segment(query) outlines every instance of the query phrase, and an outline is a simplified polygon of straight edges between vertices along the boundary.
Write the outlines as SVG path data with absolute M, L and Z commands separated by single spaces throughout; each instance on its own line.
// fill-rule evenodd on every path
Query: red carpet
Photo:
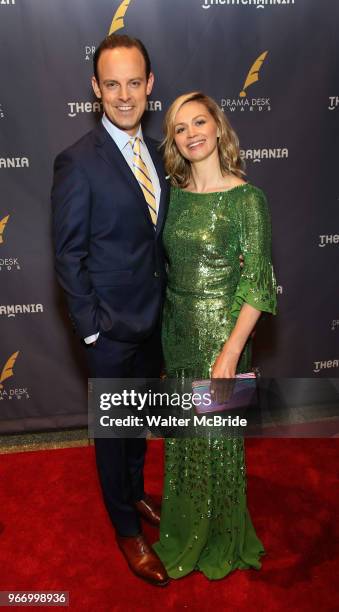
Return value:
M 82 448 L 0 455 L 0 590 L 68 590 L 70 594 L 70 610 L 82 612 L 102 612 L 169 609 L 173 610 L 284 611 L 337 610 L 339 605 L 338 520 L 338 440 L 298 439 L 272 439 L 247 441 L 248 489 L 249 504 L 254 522 L 267 551 L 262 570 L 237 571 L 222 581 L 208 582 L 200 573 L 193 574 L 162 589 L 148 585 L 132 575 L 115 547 L 114 535 L 99 496 L 92 448 Z M 154 495 L 160 495 L 162 474 L 162 443 L 157 441 L 149 443 L 146 477 L 147 490 Z M 157 532 L 151 527 L 145 527 L 146 532 L 154 541 Z

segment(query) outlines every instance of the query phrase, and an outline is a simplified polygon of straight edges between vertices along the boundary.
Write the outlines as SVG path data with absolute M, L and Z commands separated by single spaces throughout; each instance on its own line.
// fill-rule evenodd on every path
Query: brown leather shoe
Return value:
M 117 535 L 116 538 L 118 545 L 125 557 L 130 568 L 134 574 L 152 584 L 158 586 L 164 586 L 168 584 L 169 578 L 165 569 L 160 559 L 149 545 L 142 534 L 131 537 L 126 537 Z
M 160 524 L 160 508 L 149 495 L 145 494 L 144 498 L 134 504 L 137 510 L 142 517 L 143 518 L 153 525 L 158 527 Z

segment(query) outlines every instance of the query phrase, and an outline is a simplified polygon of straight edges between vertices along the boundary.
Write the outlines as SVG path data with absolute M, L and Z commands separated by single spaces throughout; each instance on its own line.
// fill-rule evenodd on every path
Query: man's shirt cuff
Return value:
M 87 344 L 90 344 L 96 341 L 99 336 L 99 332 L 97 333 L 84 338 L 84 342 Z

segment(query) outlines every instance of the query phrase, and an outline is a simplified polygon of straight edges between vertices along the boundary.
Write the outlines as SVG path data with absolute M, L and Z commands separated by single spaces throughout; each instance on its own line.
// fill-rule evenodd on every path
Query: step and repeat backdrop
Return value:
M 273 230 L 273 253 L 278 285 L 279 315 L 262 319 L 256 334 L 255 363 L 266 376 L 307 377 L 339 377 L 339 314 L 338 285 L 339 222 L 338 217 L 339 194 L 338 171 L 339 71 L 338 35 L 339 3 L 335 0 L 123 0 L 0 0 L 0 188 L 0 432 L 5 433 L 85 425 L 87 412 L 86 379 L 82 350 L 71 330 L 63 298 L 55 280 L 51 236 L 50 191 L 54 156 L 90 130 L 100 118 L 100 106 L 93 96 L 90 84 L 93 54 L 98 43 L 112 30 L 141 38 L 149 50 L 156 79 L 143 129 L 151 136 L 161 139 L 164 113 L 175 96 L 193 90 L 202 90 L 216 99 L 238 133 L 249 180 L 265 190 L 271 207 Z

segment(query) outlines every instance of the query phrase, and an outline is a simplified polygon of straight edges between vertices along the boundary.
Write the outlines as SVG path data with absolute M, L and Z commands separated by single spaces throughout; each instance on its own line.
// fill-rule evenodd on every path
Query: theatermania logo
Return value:
M 15 318 L 16 315 L 20 315 L 35 314 L 44 312 L 44 308 L 42 304 L 14 304 L 10 305 L 0 305 L 0 317 L 4 316 L 10 318 Z
M 74 101 L 74 102 L 67 102 L 68 110 L 67 117 L 74 118 L 85 113 L 90 113 L 99 114 L 102 110 L 101 103 L 97 101 L 95 102 Z M 146 110 L 150 112 L 162 111 L 162 101 L 158 100 L 148 100 Z
M 296 0 L 203 0 L 202 7 L 204 9 L 208 9 L 212 7 L 219 6 L 223 6 L 227 7 L 232 6 L 249 7 L 253 7 L 257 9 L 263 9 L 267 6 L 274 7 L 284 7 L 294 5 Z
M 126 14 L 131 1 L 132 0 L 123 0 L 119 5 L 117 9 L 114 14 L 108 33 L 108 35 L 112 34 L 125 27 L 125 23 L 124 18 Z M 92 55 L 94 55 L 96 48 L 94 45 L 85 45 L 85 61 L 89 61 Z
M 339 96 L 329 96 L 329 104 L 328 109 L 331 111 L 335 110 L 335 109 L 339 108 Z
M 3 5 L 14 5 L 16 4 L 16 0 L 0 0 L 0 6 Z
M 0 119 L 1 119 L 5 118 L 5 114 L 1 103 L 0 104 Z
M 30 165 L 29 158 L 27 157 L 0 157 L 0 169 L 2 168 L 13 169 L 24 168 L 28 168 Z
M 338 245 L 339 243 L 339 234 L 332 234 L 330 235 L 319 235 L 319 239 L 318 246 L 322 248 L 331 245 Z
M 248 89 L 252 87 L 256 83 L 261 80 L 261 74 L 262 68 L 269 51 L 265 51 L 257 57 L 257 58 L 251 66 L 244 81 L 242 88 L 237 97 L 231 98 L 222 98 L 220 104 L 223 112 L 248 111 L 259 111 L 259 112 L 271 110 L 271 102 L 270 98 L 264 97 L 260 97 L 256 98 L 248 96 Z
M 330 369 L 334 369 L 339 367 L 339 360 L 337 359 L 331 359 L 333 360 L 314 361 L 314 366 L 313 371 L 314 373 L 318 373 L 322 370 Z
M 10 400 L 15 399 L 19 400 L 24 399 L 29 399 L 30 395 L 27 387 L 25 388 L 20 388 L 12 387 L 8 386 L 8 380 L 15 376 L 15 366 L 19 355 L 19 351 L 16 351 L 9 357 L 5 363 L 0 371 L 0 400 Z
M 261 149 L 240 149 L 240 156 L 242 160 L 250 161 L 254 163 L 260 163 L 261 161 L 281 159 L 287 159 L 289 154 L 288 148 L 265 148 Z

